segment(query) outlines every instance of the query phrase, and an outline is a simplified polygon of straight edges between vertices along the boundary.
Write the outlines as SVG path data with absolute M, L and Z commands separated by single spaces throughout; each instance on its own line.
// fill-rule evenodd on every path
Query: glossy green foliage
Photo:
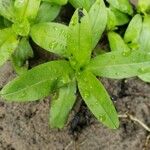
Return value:
M 142 29 L 140 36 L 139 42 L 140 46 L 140 48 L 138 48 L 144 51 L 150 52 L 150 41 L 149 43 L 150 35 L 150 15 L 146 15 L 145 17 L 144 15 L 144 19 Z
M 41 0 L 43 1 L 53 3 L 61 5 L 65 5 L 66 4 L 68 0 Z
M 137 8 L 139 12 L 144 12 L 142 13 L 150 12 L 150 1 L 148 0 L 138 0 L 138 3 Z
M 92 48 L 96 48 L 95 47 L 97 44 L 102 35 L 102 34 L 104 31 L 106 27 L 107 21 L 107 10 L 103 0 L 97 0 L 92 6 L 89 12 L 89 15 L 92 28 Z
M 40 46 L 48 51 L 52 52 L 59 55 L 66 55 L 66 43 L 67 39 L 68 27 L 64 25 L 56 23 L 41 23 L 34 25 L 31 29 L 31 30 L 30 34 L 33 40 Z
M 15 70 L 18 74 L 21 74 L 25 72 L 23 71 L 27 71 L 28 67 L 28 61 L 27 61 L 28 59 L 33 57 L 33 52 L 28 40 L 29 39 L 23 38 L 22 38 L 19 43 L 18 46 L 12 56 L 12 63 Z
M 33 26 L 31 30 L 31 36 L 36 39 L 39 44 L 47 47 L 44 48 L 49 51 L 54 50 L 55 46 L 51 47 L 52 39 L 56 40 L 58 47 L 58 54 L 62 56 L 64 54 L 60 42 L 62 39 L 66 42 L 67 50 L 68 50 L 65 56 L 67 60 L 54 61 L 40 65 L 26 72 L 19 77 L 15 79 L 5 86 L 1 92 L 1 96 L 9 101 L 16 101 L 20 102 L 37 100 L 46 96 L 53 94 L 51 102 L 50 117 L 49 121 L 51 127 L 61 128 L 65 125 L 67 117 L 75 102 L 76 84 L 78 84 L 79 89 L 81 93 L 83 99 L 89 107 L 97 119 L 109 127 L 113 129 L 118 128 L 119 124 L 117 114 L 108 94 L 101 83 L 99 83 L 95 76 L 90 72 L 86 72 L 86 65 L 90 62 L 92 49 L 92 32 L 91 30 L 92 26 L 90 23 L 90 19 L 89 15 L 85 9 L 77 9 L 74 14 L 72 18 L 68 29 L 66 26 L 54 23 L 43 23 Z M 92 96 L 88 97 L 83 94 L 86 92 Z M 66 34 L 61 36 L 62 32 Z M 46 42 L 50 42 L 47 46 Z M 85 82 L 84 78 L 89 82 Z M 67 38 L 67 41 L 64 39 Z M 99 26 L 103 28 L 105 27 Z M 95 30 L 93 27 L 93 31 Z M 61 33 L 59 32 L 61 29 Z M 39 34 L 39 36 L 35 36 Z M 44 35 L 40 34 L 43 33 Z M 42 42 L 46 41 L 45 43 Z M 85 87 L 88 86 L 88 88 Z
M 51 61 L 53 62 L 46 63 L 38 66 L 18 77 L 14 80 L 4 87 L 0 94 L 2 95 L 2 97 L 8 100 L 13 101 L 23 102 L 24 101 L 32 101 L 37 100 L 49 95 L 52 91 L 61 86 L 68 83 L 73 72 L 68 63 L 69 62 L 63 61 Z
M 39 9 L 36 19 L 35 23 L 36 21 L 36 23 L 47 22 L 53 21 L 57 16 L 59 14 L 60 10 L 61 7 L 59 5 L 48 3 L 50 2 L 42 2 Z
M 115 8 L 121 11 L 130 15 L 134 14 L 133 13 L 133 9 L 132 6 L 129 1 L 130 0 L 107 0 L 109 4 L 113 6 Z
M 142 29 L 140 36 L 139 43 L 140 46 L 139 47 L 140 50 L 147 52 L 147 55 L 150 55 L 150 41 L 149 43 L 150 39 L 150 17 L 149 15 L 145 15 L 147 16 L 144 16 L 144 19 Z M 150 70 L 149 70 L 144 74 L 139 76 L 143 81 L 150 82 Z
M 108 94 L 103 86 L 95 76 L 91 73 L 86 71 L 80 74 L 77 79 L 78 80 L 78 84 L 79 90 L 81 94 L 82 97 L 89 108 L 99 121 L 103 122 L 105 125 L 113 129 L 114 129 L 118 128 L 119 124 L 119 123 L 116 111 L 110 98 Z
M 41 0 L 15 0 L 14 7 L 15 14 L 16 18 L 17 21 L 22 22 L 23 19 L 28 19 L 30 21 L 34 20 L 36 18 L 37 12 L 38 12 Z
M 77 9 L 74 14 L 69 25 L 68 34 L 67 43 L 67 47 L 68 51 L 70 54 L 70 61 L 73 67 L 74 68 L 79 69 L 79 68 L 84 66 L 85 65 L 89 62 L 91 56 L 92 42 L 92 35 L 90 23 L 89 18 L 88 12 L 87 14 L 86 10 L 78 9 Z
M 96 0 L 69 0 L 69 4 L 70 3 L 76 8 L 84 8 L 88 11 L 89 11 L 92 5 L 92 3 L 93 5 Z
M 49 119 L 50 127 L 55 128 L 63 128 L 66 122 L 68 115 L 72 108 L 75 102 L 76 98 L 75 93 L 76 95 L 76 86 L 75 82 L 72 82 L 67 85 L 62 87 L 54 93 L 51 99 L 51 104 L 50 115 Z
M 7 29 L 0 30 L 0 66 L 4 64 L 5 62 L 6 61 L 7 61 L 14 51 L 18 44 L 17 36 L 16 35 L 12 30 L 11 28 L 7 28 Z
M 150 65 L 150 55 L 149 55 L 145 52 L 139 50 L 137 51 L 117 51 L 111 52 L 97 56 L 96 58 L 92 59 L 88 67 L 88 69 L 96 75 L 98 76 L 110 78 L 116 79 L 120 79 L 127 78 L 139 75 L 145 73 L 145 68 L 149 67 Z
M 14 0 L 0 0 L 0 15 L 4 16 L 6 18 L 11 21 L 14 21 L 14 9 L 13 4 L 14 6 Z
M 138 46 L 138 40 L 139 42 L 140 35 L 142 28 L 142 16 L 138 14 L 134 16 L 130 22 L 124 36 L 124 40 L 133 50 L 135 46 L 136 50 Z
M 108 32 L 108 38 L 111 51 L 119 51 L 117 52 L 122 51 L 130 51 L 130 49 L 126 43 L 124 41 L 121 36 L 117 33 L 110 31 L 112 32 Z
M 108 19 L 107 24 L 107 30 L 113 30 L 117 28 L 117 26 L 120 26 L 128 23 L 129 21 L 129 16 L 126 14 L 118 10 L 113 7 L 108 7 L 110 8 L 107 8 Z

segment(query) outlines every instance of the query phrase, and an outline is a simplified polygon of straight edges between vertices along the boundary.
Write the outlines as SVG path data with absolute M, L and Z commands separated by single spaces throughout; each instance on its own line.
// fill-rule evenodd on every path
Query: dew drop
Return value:
M 106 120 L 106 116 L 105 115 L 101 115 L 98 117 L 100 121 L 104 122 Z

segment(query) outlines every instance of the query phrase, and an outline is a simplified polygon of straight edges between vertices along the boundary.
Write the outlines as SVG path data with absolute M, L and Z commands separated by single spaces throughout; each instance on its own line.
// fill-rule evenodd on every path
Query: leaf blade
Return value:
M 120 79 L 132 77 L 137 76 L 144 73 L 143 70 L 145 70 L 145 68 L 149 67 L 150 63 L 150 55 L 149 55 L 145 52 L 138 50 L 139 51 L 134 51 L 120 52 L 116 51 L 107 53 L 102 55 L 100 55 L 91 60 L 91 61 L 88 67 L 86 68 L 95 74 L 95 75 L 103 77 L 111 78 L 116 79 Z
M 30 34 L 34 42 L 40 46 L 41 47 L 50 52 L 52 52 L 61 56 L 66 56 L 66 52 L 67 40 L 68 27 L 64 25 L 56 23 L 40 23 L 33 26 L 32 26 Z
M 70 61 L 73 67 L 78 68 L 82 67 L 83 66 L 89 62 L 91 56 L 92 40 L 92 36 L 90 23 L 88 14 L 87 14 L 86 10 L 82 9 L 77 9 L 74 14 L 69 25 L 68 34 L 67 42 L 67 46 L 68 52 L 69 52 L 71 56 L 70 57 Z
M 79 90 L 81 94 L 81 95 L 85 102 L 88 106 L 89 108 L 99 121 L 101 122 L 108 127 L 114 129 L 118 128 L 119 124 L 118 116 L 111 100 L 107 92 L 103 86 L 93 74 L 89 72 L 85 72 L 78 76 L 78 84 Z
M 93 49 L 96 46 L 102 35 L 102 34 L 104 31 L 106 27 L 107 21 L 107 12 L 105 4 L 103 0 L 97 0 L 92 6 L 89 12 L 89 15 L 92 28 L 92 38 L 93 36 L 92 40 L 93 38 L 92 44 L 93 42 L 92 47 Z
M 50 115 L 49 119 L 50 127 L 55 128 L 63 128 L 66 122 L 68 115 L 72 108 L 75 102 L 76 96 L 75 97 L 76 90 L 76 86 L 75 82 L 70 82 L 69 84 L 59 89 L 59 91 L 55 94 L 59 94 L 54 96 L 53 96 L 51 100 L 51 104 Z
M 56 86 L 61 86 L 69 82 L 70 80 L 70 76 L 71 76 L 73 72 L 68 63 L 69 62 L 63 61 L 53 61 L 38 66 L 21 75 L 9 83 L 4 87 L 0 93 L 1 96 L 5 99 L 9 101 L 16 101 L 20 102 L 31 101 L 37 100 L 49 95 Z

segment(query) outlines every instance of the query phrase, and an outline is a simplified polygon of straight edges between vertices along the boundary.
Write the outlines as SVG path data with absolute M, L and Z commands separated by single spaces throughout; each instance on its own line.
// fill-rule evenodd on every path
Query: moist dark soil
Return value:
M 50 107 L 50 97 L 45 98 L 35 102 L 25 103 L 9 103 L 0 98 L 0 150 L 150 150 L 150 142 L 148 139 L 149 133 L 138 123 L 133 121 L 129 118 L 120 118 L 120 126 L 118 130 L 112 130 L 105 127 L 95 119 L 79 95 L 78 94 L 77 102 L 74 108 L 70 114 L 68 121 L 64 129 L 59 130 L 57 129 L 50 129 L 48 123 L 48 119 Z M 127 113 L 134 116 L 145 124 L 150 127 L 150 84 L 142 82 L 139 78 L 135 78 L 119 80 L 112 80 L 103 78 L 99 80 L 101 80 L 104 84 L 111 97 L 118 112 L 118 114 L 123 115 Z M 54 56 L 43 50 L 36 45 L 30 40 L 35 53 L 35 58 L 30 61 L 30 68 L 39 64 L 46 62 L 50 60 L 58 59 L 58 56 Z M 0 70 L 0 89 L 16 76 L 15 72 L 13 70 L 10 62 L 7 62 Z M 66 6 L 62 11 L 61 15 L 56 19 L 59 21 L 68 24 L 68 23 L 73 12 L 72 8 L 70 6 Z M 66 14 L 70 14 L 66 18 Z

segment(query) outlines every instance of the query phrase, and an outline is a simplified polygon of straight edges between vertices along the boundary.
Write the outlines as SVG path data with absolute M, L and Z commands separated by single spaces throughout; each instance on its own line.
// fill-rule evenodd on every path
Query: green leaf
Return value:
M 30 31 L 30 24 L 28 20 L 26 19 L 25 19 L 20 22 L 16 21 L 12 26 L 13 29 L 16 34 L 22 36 L 28 36 L 28 35 Z
M 108 32 L 108 36 L 109 44 L 112 52 L 113 51 L 121 51 L 119 52 L 124 51 L 130 51 L 130 49 L 127 44 L 126 44 L 122 38 L 118 33 L 112 32 Z
M 138 14 L 134 16 L 129 24 L 124 36 L 124 41 L 129 44 L 129 45 L 132 49 L 132 45 L 136 45 L 134 44 L 138 45 L 138 42 L 142 28 L 142 18 L 140 14 Z
M 17 36 L 16 35 L 12 30 L 11 28 L 5 28 L 7 29 L 0 30 L 0 66 L 4 64 L 9 58 L 15 50 L 18 44 Z
M 114 129 L 118 128 L 119 124 L 118 116 L 115 109 L 113 104 L 107 92 L 104 87 L 100 82 L 92 73 L 88 72 L 84 72 L 80 74 L 77 79 L 78 80 L 78 84 L 79 90 L 83 99 L 91 111 L 99 121 L 110 128 Z
M 86 11 L 85 9 L 77 9 L 74 14 L 69 25 L 68 35 L 67 42 L 67 48 L 69 53 L 70 51 L 71 58 L 70 56 L 70 61 L 72 65 L 73 68 L 79 69 L 79 68 L 84 66 L 85 65 L 90 61 L 92 46 L 92 38 L 91 27 L 90 23 L 89 16 Z
M 51 104 L 50 115 L 49 119 L 50 127 L 55 128 L 63 128 L 66 122 L 68 115 L 72 108 L 75 102 L 76 96 L 75 97 L 76 89 L 76 84 L 74 82 L 70 82 L 69 84 L 61 88 L 57 91 L 56 91 L 51 100 Z
M 142 75 L 138 76 L 139 78 L 145 82 L 149 82 L 150 84 L 150 72 L 149 72 L 147 73 L 146 73 Z
M 41 47 L 48 51 L 62 56 L 66 56 L 67 35 L 68 31 L 68 27 L 64 25 L 56 23 L 40 23 L 33 26 L 32 26 L 30 34 L 34 42 L 40 46 Z
M 141 12 L 145 13 L 150 11 L 150 0 L 138 0 L 138 3 L 137 8 L 139 12 Z
M 107 2 L 115 8 L 121 11 L 122 12 L 126 13 L 130 15 L 134 14 L 133 13 L 133 9 L 132 6 L 129 1 L 130 0 L 107 0 Z
M 146 15 L 145 17 L 144 15 L 144 20 L 141 33 L 140 34 L 139 45 L 140 45 L 139 49 L 145 51 L 150 52 L 150 15 Z
M 12 56 L 12 63 L 15 70 L 18 74 L 21 74 L 27 71 L 28 67 L 28 61 L 27 61 L 28 59 L 33 57 L 33 51 L 29 43 L 28 39 L 24 38 L 22 38 L 15 52 Z
M 30 21 L 34 20 L 37 15 L 37 11 L 38 12 L 41 0 L 15 0 L 14 7 L 15 11 L 15 15 L 18 22 L 19 20 L 19 22 L 25 19 L 29 19 L 29 21 Z
M 107 24 L 107 30 L 112 30 L 116 29 L 117 26 L 120 26 L 128 23 L 129 21 L 129 16 L 127 14 L 123 13 L 120 11 L 112 7 L 108 7 L 110 8 L 107 8 L 108 17 L 107 21 L 108 19 Z
M 31 101 L 37 100 L 49 95 L 54 89 L 62 86 L 70 82 L 71 79 L 70 79 L 73 72 L 68 62 L 66 61 L 53 61 L 38 66 L 21 75 L 9 83 L 4 87 L 0 93 L 1 96 L 5 99 L 9 101 L 16 101 L 20 102 Z
M 92 38 L 93 36 L 92 42 L 93 40 L 92 48 L 94 48 L 97 44 L 101 37 L 103 32 L 104 32 L 107 22 L 107 10 L 103 0 L 97 0 L 93 5 L 90 10 L 89 13 L 90 20 L 92 28 Z
M 139 50 L 135 51 L 125 51 L 121 52 L 117 51 L 111 52 L 101 55 L 97 56 L 96 58 L 92 59 L 87 69 L 91 71 L 96 75 L 98 76 L 111 78 L 118 79 L 127 78 L 137 76 L 144 73 L 143 70 L 148 67 L 150 66 L 150 55 L 147 53 L 143 51 Z
M 13 4 L 14 6 L 14 0 L 0 0 L 0 15 L 1 15 L 11 21 L 14 21 L 14 9 Z
M 89 11 L 91 7 L 94 3 L 96 0 L 69 0 L 69 4 L 70 2 L 72 6 L 76 8 L 83 8 L 87 10 L 88 11 Z
M 35 23 L 36 22 L 37 23 L 44 22 L 48 22 L 52 21 L 56 18 L 60 11 L 61 7 L 58 5 L 53 4 L 46 2 L 42 2 L 42 4 L 41 4 L 37 15 Z
M 64 5 L 69 1 L 67 0 L 41 0 L 43 1 L 53 3 L 60 5 Z

